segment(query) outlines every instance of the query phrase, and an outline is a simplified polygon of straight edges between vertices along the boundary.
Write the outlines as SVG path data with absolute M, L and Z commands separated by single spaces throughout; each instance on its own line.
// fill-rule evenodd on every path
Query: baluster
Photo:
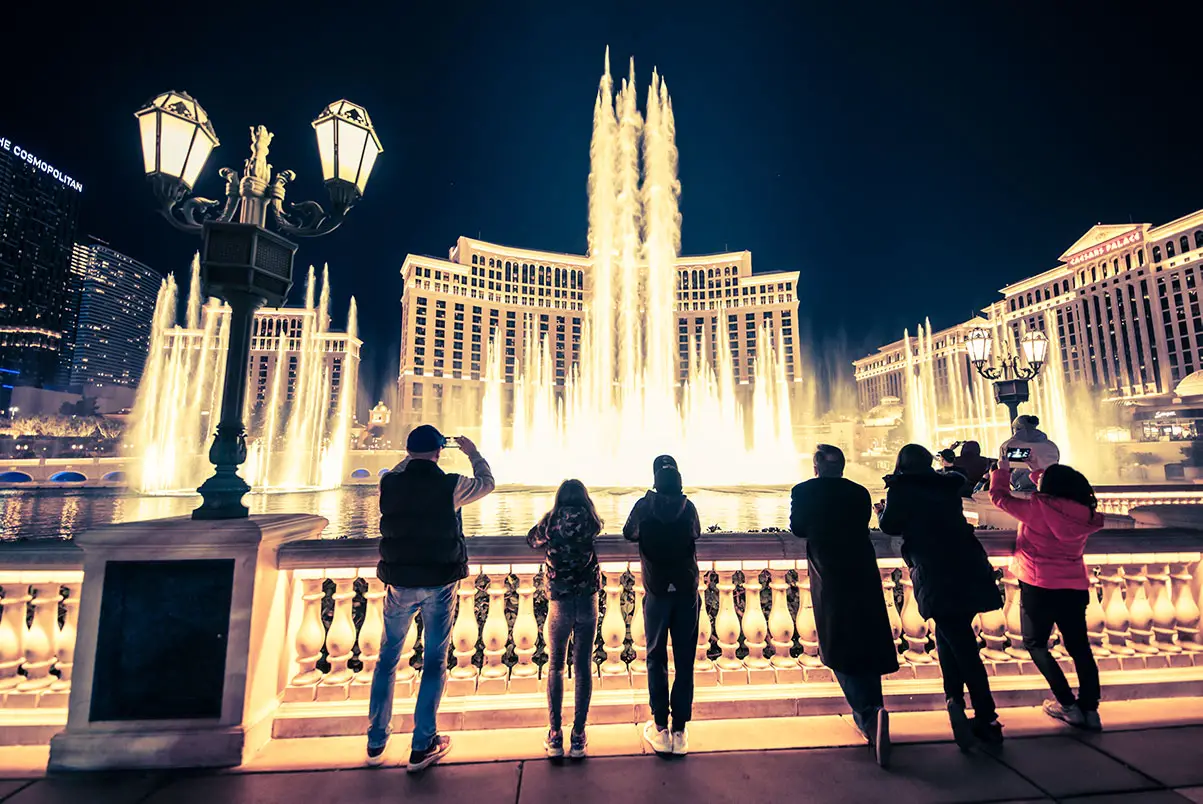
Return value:
M 473 694 L 476 690 L 479 671 L 472 663 L 476 652 L 479 630 L 475 609 L 476 581 L 481 571 L 480 565 L 470 565 L 468 576 L 461 580 L 457 589 L 458 609 L 452 632 L 453 653 L 457 664 L 449 670 L 448 694 L 458 696 Z
M 1091 646 L 1092 652 L 1096 658 L 1110 656 L 1110 652 L 1106 644 L 1106 634 L 1105 630 L 1106 616 L 1103 606 L 1100 602 L 1101 584 L 1096 567 L 1104 561 L 1103 557 L 1085 556 L 1084 560 L 1090 585 L 1086 610 L 1087 633 Z
M 715 631 L 722 654 L 716 661 L 719 675 L 719 683 L 725 685 L 747 684 L 748 679 L 747 674 L 742 662 L 736 656 L 740 632 L 740 621 L 736 613 L 734 602 L 734 574 L 742 566 L 741 562 L 719 561 L 714 564 L 718 577 L 719 607 L 715 622 Z
M 828 669 L 823 666 L 819 654 L 818 636 L 809 576 L 808 562 L 801 560 L 797 562 L 797 579 L 799 594 L 799 606 L 796 619 L 797 635 L 803 651 L 798 660 L 803 670 L 806 682 L 833 682 L 834 677 Z
M 17 573 L 0 573 L 0 593 L 4 594 L 0 602 L 0 691 L 13 688 L 24 679 L 17 673 L 24 661 L 25 653 L 25 626 L 27 605 L 31 598 L 28 592 L 29 584 L 21 582 L 20 577 Z
M 1154 643 L 1159 653 L 1167 655 L 1181 653 L 1183 649 L 1175 644 L 1176 628 L 1176 612 L 1172 597 L 1170 567 L 1167 563 L 1149 564 L 1148 578 L 1153 598 L 1152 602 Z
M 326 636 L 321 616 L 321 607 L 324 596 L 323 585 L 325 573 L 321 570 L 298 569 L 293 572 L 293 580 L 300 590 L 301 606 L 300 623 L 296 633 L 294 647 L 298 669 L 285 692 L 284 701 L 311 701 L 315 699 L 317 685 L 322 679 L 322 673 L 317 667 Z
M 927 649 L 929 631 L 927 621 L 921 616 L 915 596 L 914 585 L 909 568 L 903 567 L 901 581 L 904 593 L 901 619 L 904 638 L 908 646 L 903 656 L 915 669 L 918 674 L 918 668 L 933 664 L 933 659 Z
M 708 656 L 713 629 L 710 615 L 707 606 L 706 599 L 713 562 L 699 562 L 699 632 L 698 641 L 695 651 L 694 674 L 695 686 L 715 686 L 718 682 L 718 670 Z
M 540 570 L 537 564 L 515 565 L 514 572 L 518 579 L 518 609 L 513 628 L 513 638 L 517 663 L 511 670 L 509 692 L 537 692 L 539 667 L 533 662 L 538 636 L 538 626 L 533 607 L 534 588 L 533 583 L 535 574 Z
M 641 565 L 637 562 L 630 562 L 628 571 L 632 574 L 633 581 L 634 605 L 632 612 L 630 624 L 630 631 L 633 649 L 635 656 L 628 668 L 633 675 L 645 676 L 647 672 L 646 659 L 647 655 L 646 632 L 644 608 L 645 589 L 643 585 Z M 632 680 L 633 686 L 640 686 Z
M 901 647 L 902 623 L 895 598 L 896 585 L 893 580 L 893 574 L 896 569 L 902 566 L 902 562 L 886 559 L 879 562 L 879 572 L 881 577 L 884 602 L 891 629 L 892 637 L 896 646 Z
M 1187 653 L 1203 653 L 1199 632 L 1201 616 L 1201 610 L 1193 594 L 1192 564 L 1198 564 L 1199 556 L 1182 555 L 1179 559 L 1185 559 L 1177 564 L 1172 576 L 1172 580 L 1175 592 L 1175 618 L 1177 627 L 1178 643 Z
M 377 577 L 375 567 L 361 567 L 358 571 L 359 576 L 365 580 L 367 588 L 364 594 L 365 604 L 363 622 L 358 636 L 359 656 L 363 668 L 353 678 L 350 690 L 350 699 L 365 699 L 369 697 L 371 684 L 378 661 L 383 637 L 383 602 L 386 592 L 384 585 Z
M 775 679 L 769 659 L 764 657 L 764 651 L 767 646 L 768 628 L 762 605 L 761 594 L 763 587 L 760 581 L 760 573 L 764 566 L 764 561 L 744 561 L 742 568 L 744 578 L 745 604 L 741 625 L 748 654 L 744 659 L 744 665 L 748 670 L 750 683 L 773 683 Z
M 37 706 L 39 694 L 47 690 L 55 680 L 51 670 L 56 660 L 58 628 L 57 623 L 58 604 L 62 601 L 60 582 L 47 579 L 48 572 L 26 572 L 22 578 L 31 584 L 33 613 L 26 631 L 24 668 L 26 677 L 15 689 L 20 693 L 30 693 L 25 696 L 10 697 L 6 705 L 12 707 Z
M 509 635 L 509 629 L 504 609 L 506 588 L 505 583 L 510 569 L 508 565 L 485 565 L 482 570 L 488 578 L 489 607 L 482 633 L 484 648 L 484 663 L 481 669 L 477 692 L 483 694 L 504 693 L 507 687 L 508 669 L 503 662 Z
M 1006 626 L 1006 633 L 1009 643 L 1006 651 L 1009 656 L 1022 662 L 1031 660 L 1030 654 L 1023 646 L 1021 607 L 1019 581 L 1009 566 L 1004 568 L 1003 581 L 1005 597 L 1004 602 L 1004 615 Z
M 357 574 L 356 570 L 330 569 L 325 573 L 335 584 L 333 599 L 334 607 L 331 622 L 326 634 L 326 647 L 330 670 L 325 676 L 317 691 L 316 699 L 320 701 L 346 699 L 349 694 L 348 686 L 353 675 L 347 664 L 353 656 L 356 635 L 352 615 L 355 579 Z
M 67 706 L 73 671 L 74 655 L 77 641 L 80 594 L 82 582 L 82 572 L 64 573 L 69 577 L 63 584 L 67 590 L 67 595 L 63 603 L 64 609 L 64 621 L 59 633 L 57 660 L 56 666 L 59 672 L 58 679 L 51 684 L 51 692 L 60 694 L 61 698 L 52 702 L 48 696 L 43 696 L 40 706 Z
M 776 683 L 798 683 L 804 681 L 804 674 L 796 659 L 790 654 L 793 646 L 794 624 L 788 608 L 788 589 L 787 572 L 795 567 L 795 562 L 786 560 L 771 560 L 770 564 L 772 599 L 768 627 L 774 651 L 771 663 Z
M 1131 657 L 1135 652 L 1128 643 L 1129 613 L 1124 598 L 1124 580 L 1120 564 L 1111 562 L 1114 557 L 1108 556 L 1108 562 L 1100 569 L 1100 581 L 1103 587 L 1103 597 L 1102 604 L 1105 615 L 1105 629 L 1107 637 L 1107 648 L 1112 655 L 1118 657 L 1115 669 L 1121 669 L 1124 657 Z
M 1006 618 L 1001 608 L 980 614 L 980 634 L 983 644 L 981 654 L 983 661 L 994 667 L 997 673 L 1000 669 L 1004 675 L 1009 671 L 1003 668 L 1010 663 L 1011 657 L 1006 651 Z M 991 559 L 992 565 L 997 569 L 1004 567 L 1011 561 L 1006 558 Z M 1018 671 L 1017 666 L 1012 669 Z
M 1126 563 L 1124 567 L 1124 575 L 1126 583 L 1125 599 L 1127 603 L 1129 616 L 1129 645 L 1137 654 L 1144 655 L 1155 653 L 1153 626 L 1153 610 L 1149 600 L 1147 586 L 1148 581 L 1143 563 Z M 1131 559 L 1140 559 L 1137 555 Z
M 621 659 L 626 629 L 621 603 L 623 589 L 621 576 L 628 566 L 624 563 L 602 563 L 601 568 L 605 581 L 606 609 L 601 624 L 601 634 L 606 658 L 600 666 L 600 685 L 602 689 L 619 688 L 629 688 L 631 683 L 630 675 L 625 664 Z

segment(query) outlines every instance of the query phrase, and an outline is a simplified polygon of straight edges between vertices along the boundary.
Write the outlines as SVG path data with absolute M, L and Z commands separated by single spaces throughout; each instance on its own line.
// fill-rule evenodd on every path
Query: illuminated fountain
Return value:
M 310 267 L 304 308 L 259 311 L 253 333 L 250 387 L 243 419 L 248 422 L 248 457 L 240 472 L 255 489 L 286 490 L 335 487 L 341 484 L 348 445 L 358 361 L 355 300 L 351 300 L 346 334 L 329 332 L 329 278 L 324 270 L 321 293 L 315 304 L 315 275 Z M 128 444 L 139 461 L 134 472 L 134 487 L 149 493 L 195 489 L 211 472 L 208 450 L 219 404 L 229 325 L 228 307 L 213 298 L 202 304 L 198 263 L 194 259 L 183 327 L 177 325 L 178 288 L 172 275 L 163 282 L 157 299 L 147 364 L 138 390 Z M 267 362 L 275 367 L 259 401 L 255 383 Z M 343 350 L 336 389 L 329 352 Z
M 589 253 L 592 263 L 592 302 L 582 328 L 581 359 L 571 365 L 562 385 L 556 385 L 552 343 L 537 331 L 532 313 L 525 328 L 524 362 L 516 367 L 510 406 L 502 371 L 504 350 L 496 330 L 490 332 L 486 352 L 486 388 L 482 414 L 483 448 L 501 477 L 519 478 L 530 485 L 551 485 L 571 476 L 592 484 L 614 486 L 642 485 L 648 481 L 652 457 L 662 452 L 675 455 L 690 486 L 778 485 L 796 482 L 800 466 L 793 437 L 790 384 L 786 378 L 784 347 L 779 331 L 761 328 L 757 335 L 752 388 L 737 385 L 727 337 L 690 339 L 684 382 L 679 382 L 677 358 L 676 261 L 682 240 L 673 109 L 665 82 L 653 71 L 644 120 L 637 107 L 634 63 L 614 98 L 608 53 L 595 104 L 589 183 Z

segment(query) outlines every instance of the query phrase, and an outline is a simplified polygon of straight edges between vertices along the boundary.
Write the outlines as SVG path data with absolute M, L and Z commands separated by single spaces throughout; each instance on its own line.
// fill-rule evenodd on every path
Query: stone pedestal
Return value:
M 51 740 L 50 771 L 236 766 L 268 741 L 287 654 L 285 640 L 287 576 L 276 569 L 276 552 L 281 543 L 318 536 L 328 521 L 313 515 L 280 514 L 211 521 L 176 518 L 114 525 L 88 531 L 74 540 L 84 550 L 84 572 L 74 670 L 66 729 Z

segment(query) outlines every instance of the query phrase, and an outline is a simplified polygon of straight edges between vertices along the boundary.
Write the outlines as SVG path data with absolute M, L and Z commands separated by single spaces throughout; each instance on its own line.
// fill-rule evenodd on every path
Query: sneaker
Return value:
M 688 740 L 687 729 L 683 729 L 671 732 L 671 753 L 678 756 L 685 756 L 688 752 Z
M 1102 731 L 1102 725 L 1098 710 L 1083 710 L 1083 715 L 1085 723 L 1084 728 L 1090 731 Z
M 643 730 L 643 738 L 657 754 L 669 754 L 672 752 L 673 742 L 670 732 L 667 728 L 663 729 L 658 728 L 654 721 L 648 721 Z
M 451 741 L 449 737 L 436 734 L 430 745 L 422 751 L 412 750 L 407 768 L 408 773 L 417 773 L 438 762 L 450 749 Z
M 577 733 L 574 729 L 570 736 L 570 757 L 576 759 L 584 758 L 586 755 L 587 742 L 588 742 L 585 732 Z
M 366 764 L 370 767 L 378 767 L 383 763 L 384 757 L 384 752 L 387 745 L 387 742 L 377 747 L 368 746 L 367 753 Z
M 968 753 L 974 745 L 974 735 L 963 705 L 956 700 L 948 699 L 946 705 L 954 740 L 962 752 Z
M 1001 745 L 1004 739 L 1003 737 L 1002 724 L 996 718 L 986 721 L 981 719 L 975 718 L 971 725 L 972 734 L 981 742 L 986 745 L 995 746 Z
M 1085 728 L 1085 715 L 1077 705 L 1064 706 L 1055 700 L 1046 700 L 1043 704 L 1043 712 L 1050 717 L 1064 722 L 1077 728 Z
M 561 758 L 564 756 L 563 737 L 562 730 L 549 730 L 548 734 L 544 742 L 544 746 L 546 754 L 549 758 Z
M 886 709 L 882 708 L 877 711 L 875 735 L 873 743 L 877 764 L 884 769 L 889 768 L 890 756 L 892 748 L 889 731 L 889 715 Z

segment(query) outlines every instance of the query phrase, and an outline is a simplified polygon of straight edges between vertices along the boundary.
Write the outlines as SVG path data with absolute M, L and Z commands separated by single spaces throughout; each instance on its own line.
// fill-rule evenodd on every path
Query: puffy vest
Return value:
M 467 555 L 460 514 L 454 505 L 454 491 L 460 476 L 445 473 L 432 461 L 411 459 L 403 472 L 390 472 L 381 479 L 380 507 L 381 557 L 377 570 L 379 579 L 387 585 L 412 588 L 442 586 L 468 576 Z

